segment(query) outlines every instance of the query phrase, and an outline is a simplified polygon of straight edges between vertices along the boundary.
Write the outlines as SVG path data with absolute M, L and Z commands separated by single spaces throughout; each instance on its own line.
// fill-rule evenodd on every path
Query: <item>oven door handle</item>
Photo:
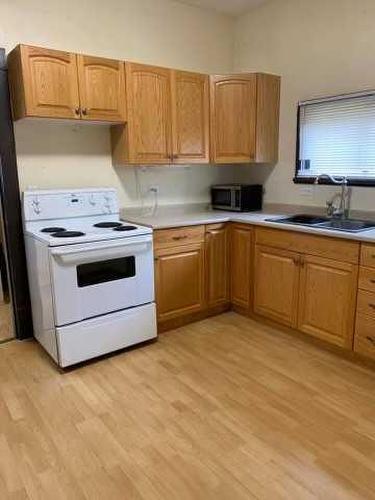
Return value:
M 125 243 L 123 242 L 115 244 L 115 243 L 104 246 L 103 245 L 83 248 L 56 248 L 51 250 L 51 254 L 54 258 L 59 260 L 62 265 L 76 265 L 84 263 L 92 262 L 135 255 L 148 251 L 152 251 L 152 241 L 147 241 L 145 242 L 129 242 Z

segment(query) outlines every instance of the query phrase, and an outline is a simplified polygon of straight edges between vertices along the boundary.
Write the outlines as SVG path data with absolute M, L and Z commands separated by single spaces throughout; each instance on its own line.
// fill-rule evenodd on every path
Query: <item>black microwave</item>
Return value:
M 263 189 L 262 185 L 231 184 L 229 185 L 215 185 L 211 187 L 211 202 L 212 208 L 216 209 L 234 211 L 256 211 L 262 209 Z

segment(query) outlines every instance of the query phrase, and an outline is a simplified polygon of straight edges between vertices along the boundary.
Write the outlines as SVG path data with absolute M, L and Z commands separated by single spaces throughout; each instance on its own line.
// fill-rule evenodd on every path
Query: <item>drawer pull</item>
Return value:
M 371 307 L 373 309 L 375 309 L 375 304 L 373 303 L 370 303 L 368 304 L 370 308 Z
M 183 240 L 181 239 L 185 239 L 189 236 L 185 235 L 180 235 L 182 236 L 173 236 L 172 239 L 176 241 Z
M 365 338 L 373 344 L 375 344 L 375 339 L 369 336 L 365 336 L 367 337 Z
M 375 284 L 375 279 L 370 279 L 370 283 Z

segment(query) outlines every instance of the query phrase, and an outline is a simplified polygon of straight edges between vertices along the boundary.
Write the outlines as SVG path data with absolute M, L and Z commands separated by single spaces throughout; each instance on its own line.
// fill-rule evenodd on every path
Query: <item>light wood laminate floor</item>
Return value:
M 0 498 L 65 499 L 184 500 L 289 499 L 375 499 L 375 373 L 291 336 L 232 313 L 228 313 L 161 335 L 158 342 L 94 362 L 64 373 L 58 371 L 35 342 L 13 342 L 0 346 Z

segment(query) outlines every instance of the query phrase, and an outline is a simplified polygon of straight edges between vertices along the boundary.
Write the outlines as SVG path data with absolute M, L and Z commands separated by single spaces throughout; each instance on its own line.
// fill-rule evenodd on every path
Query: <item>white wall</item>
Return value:
M 230 71 L 233 60 L 232 48 L 234 21 L 229 17 L 168 0 L 75 0 L 8 0 L 0 2 L 0 46 L 9 50 L 19 43 L 32 44 L 66 50 L 210 73 Z M 105 126 L 86 126 L 29 121 L 15 123 L 15 130 L 21 190 L 29 186 L 48 187 L 114 186 L 118 189 L 122 205 L 139 203 L 136 197 L 134 168 L 113 168 L 111 162 L 109 128 Z M 141 181 L 146 189 L 149 183 L 160 185 L 160 201 L 167 204 L 175 201 L 208 201 L 208 188 L 211 183 L 231 180 L 235 173 L 224 167 L 207 167 L 183 168 L 157 167 L 140 173 Z
M 307 188 L 312 194 L 304 195 L 305 188 L 292 184 L 295 164 L 296 122 L 296 105 L 298 101 L 314 97 L 375 88 L 374 36 L 375 0 L 272 0 L 238 19 L 236 29 L 235 56 L 235 69 L 243 71 L 252 70 L 276 73 L 282 76 L 280 132 L 280 161 L 275 168 L 253 169 L 254 174 L 253 179 L 266 181 L 266 201 L 277 202 L 322 205 L 333 190 L 329 187 Z M 361 209 L 375 209 L 375 188 L 354 188 L 353 207 Z

